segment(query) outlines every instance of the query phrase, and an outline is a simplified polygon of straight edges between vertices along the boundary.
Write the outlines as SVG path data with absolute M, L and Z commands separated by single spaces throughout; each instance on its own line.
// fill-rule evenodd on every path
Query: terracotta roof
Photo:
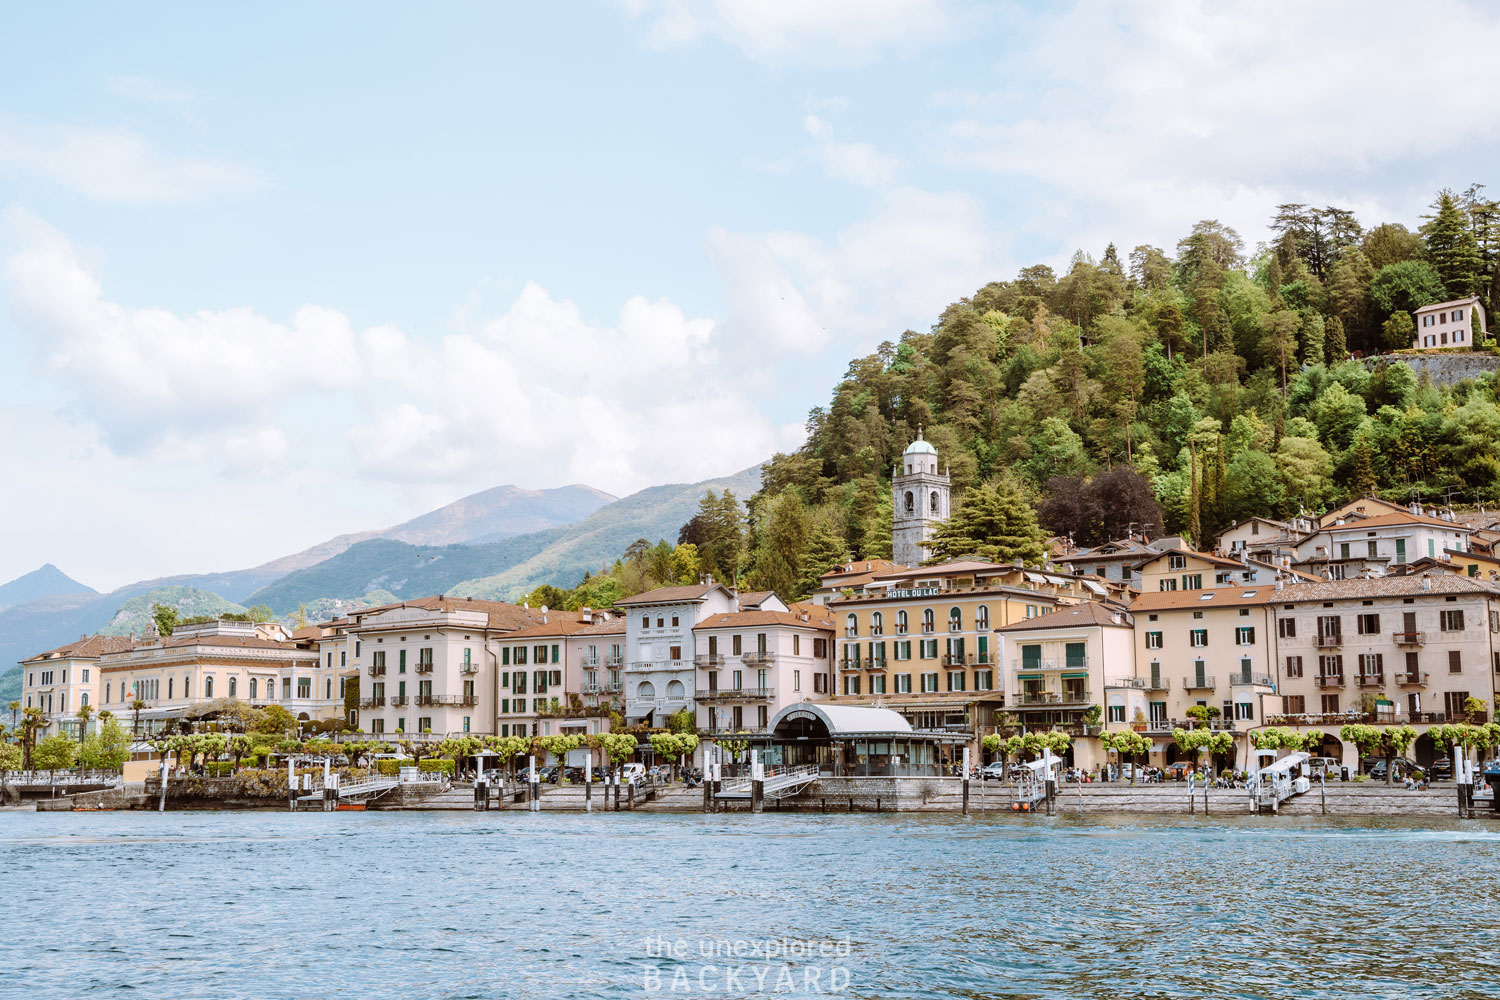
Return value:
M 1500 597 L 1500 585 L 1452 573 L 1419 574 L 1301 584 L 1285 589 L 1274 595 L 1273 602 L 1292 603 L 1389 597 L 1412 597 L 1425 595 L 1480 594 Z
M 908 568 L 889 560 L 875 559 L 871 560 L 860 560 L 844 563 L 824 574 L 820 579 L 824 586 L 833 586 L 838 582 L 861 577 L 869 577 L 885 573 L 902 571 Z
M 626 620 L 622 617 L 614 617 L 585 627 L 574 633 L 575 636 L 613 635 L 623 635 L 626 631 Z
M 1009 568 L 1006 564 L 999 564 L 974 560 L 961 560 L 953 562 L 881 574 L 877 579 L 884 580 L 893 580 L 965 574 L 970 575 L 974 573 Z
M 131 636 L 91 635 L 81 637 L 77 640 L 38 654 L 20 662 L 28 662 L 45 658 L 96 658 L 107 653 L 116 653 L 128 650 L 133 646 L 136 640 Z
M 739 603 L 742 608 L 758 605 L 770 597 L 775 596 L 774 591 L 768 590 L 763 591 L 754 591 L 743 593 L 739 595 Z
M 1221 566 L 1230 566 L 1239 567 L 1243 565 L 1239 560 L 1186 548 L 1169 548 L 1160 551 L 1156 556 L 1143 562 L 1142 567 L 1162 557 L 1173 555 L 1182 555 L 1194 557 Z
M 1129 615 L 1094 601 L 1088 601 L 1075 606 L 1061 608 L 1054 612 L 996 629 L 995 632 L 1006 633 L 1058 628 L 1073 628 L 1091 626 L 1131 627 Z M 1114 616 L 1119 616 L 1119 621 L 1114 620 Z
M 1326 531 L 1410 524 L 1432 525 L 1450 529 L 1466 531 L 1471 530 L 1465 523 L 1448 521 L 1423 514 L 1415 514 L 1403 511 L 1390 513 L 1348 521 L 1341 525 L 1337 524 L 1324 525 L 1322 530 Z
M 591 623 L 581 620 L 578 612 L 549 612 L 548 621 L 544 623 L 540 622 L 505 634 L 503 638 L 557 637 L 575 634 L 589 627 Z
M 835 624 L 824 609 L 822 615 L 809 615 L 809 621 L 803 621 L 800 614 L 791 612 L 769 611 L 745 611 L 713 615 L 694 626 L 694 631 L 722 628 L 739 628 L 771 625 L 826 630 L 832 630 Z
M 304 645 L 294 641 L 282 641 L 236 636 L 213 635 L 207 636 L 189 635 L 181 637 L 170 637 L 161 643 L 162 648 L 173 648 L 190 646 L 255 648 L 292 650 L 305 649 Z
M 726 589 L 721 584 L 713 583 L 659 588 L 615 602 L 616 607 L 659 604 L 696 602 L 704 600 L 714 589 Z
M 1318 585 L 1300 584 L 1294 587 L 1279 590 L 1273 585 L 1249 585 L 1242 587 L 1222 587 L 1210 589 L 1149 592 L 1142 594 L 1132 602 L 1130 612 L 1137 615 L 1142 612 L 1194 608 L 1230 607 L 1271 603 L 1278 600 L 1291 600 L 1290 595 Z
M 487 614 L 489 628 L 504 631 L 519 629 L 540 621 L 541 609 L 530 609 L 509 603 L 458 597 L 430 596 L 361 609 L 347 617 L 327 624 L 353 624 L 353 618 L 358 617 L 360 621 L 355 627 L 371 616 L 395 609 L 406 607 L 445 612 L 460 611 L 478 611 Z
M 323 638 L 324 627 L 322 625 L 312 624 L 294 630 L 291 634 L 293 639 L 300 640 L 315 640 Z

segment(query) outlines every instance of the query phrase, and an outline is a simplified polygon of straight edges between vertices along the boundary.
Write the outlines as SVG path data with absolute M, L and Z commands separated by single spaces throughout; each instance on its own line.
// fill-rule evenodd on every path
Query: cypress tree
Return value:
M 1422 229 L 1427 257 L 1442 279 L 1450 298 L 1462 298 L 1475 294 L 1478 289 L 1483 263 L 1481 252 L 1465 217 L 1451 191 L 1444 188 L 1434 206 L 1436 213 Z

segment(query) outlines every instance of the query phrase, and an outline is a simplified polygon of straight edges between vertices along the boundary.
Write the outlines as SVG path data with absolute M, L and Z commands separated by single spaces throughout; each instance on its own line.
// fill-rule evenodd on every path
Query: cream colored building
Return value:
M 764 730 L 782 707 L 799 702 L 828 700 L 833 687 L 834 618 L 827 608 L 809 603 L 795 605 L 787 610 L 744 610 L 710 615 L 693 627 L 695 643 L 695 701 L 698 728 L 709 735 Z
M 1485 312 L 1479 297 L 1471 297 L 1430 304 L 1415 310 L 1416 335 L 1412 346 L 1414 350 L 1441 349 L 1473 349 L 1487 333 Z
M 131 705 L 138 699 L 146 704 L 139 714 L 141 729 L 154 731 L 189 714 L 194 707 L 220 699 L 234 699 L 258 707 L 280 703 L 300 721 L 319 721 L 339 716 L 342 707 L 337 672 L 321 667 L 313 642 L 292 639 L 281 625 L 228 621 L 215 621 L 178 627 L 171 636 L 141 638 L 129 649 L 103 655 L 99 660 L 100 708 L 109 708 L 125 724 L 134 726 L 138 715 Z
M 1005 712 L 1017 720 L 1023 731 L 1060 729 L 1074 736 L 1069 762 L 1088 769 L 1107 760 L 1098 740 L 1104 714 L 1116 687 L 1133 685 L 1136 676 L 1134 634 L 1129 614 L 1098 602 L 1087 602 L 1059 609 L 1054 613 L 996 629 L 1000 657 L 1005 661 L 1008 680 Z M 1090 725 L 1084 718 L 1094 705 L 1100 708 L 1102 722 Z
M 102 683 L 99 668 L 100 658 L 106 654 L 128 650 L 135 640 L 133 636 L 82 636 L 77 640 L 21 661 L 23 686 L 20 701 L 23 708 L 41 708 L 47 721 L 41 735 L 45 735 L 56 727 L 77 737 L 81 736 L 81 726 L 76 713 L 81 705 L 115 710 L 115 706 L 101 704 Z

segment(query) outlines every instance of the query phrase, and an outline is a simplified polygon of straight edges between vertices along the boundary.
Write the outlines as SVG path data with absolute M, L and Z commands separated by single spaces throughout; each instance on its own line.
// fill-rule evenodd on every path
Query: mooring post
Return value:
M 488 791 L 483 772 L 482 770 L 478 772 L 474 785 L 474 807 L 475 811 L 485 811 L 488 807 Z
M 585 806 L 586 812 L 592 812 L 592 781 L 593 777 L 592 764 L 592 752 L 585 759 L 584 777 L 585 795 Z
M 757 748 L 751 751 L 751 804 L 753 813 L 761 813 L 763 809 L 764 781 L 764 769 L 760 757 L 760 752 Z
M 1190 815 L 1195 815 L 1196 774 L 1191 772 L 1186 777 L 1189 800 L 1189 811 Z
M 293 813 L 296 809 L 297 791 L 297 785 L 294 760 L 289 755 L 287 764 L 288 768 L 289 808 Z
M 528 762 L 529 810 L 539 812 L 540 782 L 536 767 L 534 755 L 528 755 Z
M 613 786 L 613 799 L 614 811 L 620 811 L 621 806 L 620 799 L 620 788 L 621 776 L 620 769 L 616 768 L 611 774 L 611 779 Z
M 164 812 L 165 806 L 169 769 L 166 749 L 164 748 L 161 752 L 160 772 L 161 776 L 161 782 L 159 808 L 159 812 Z
M 969 811 L 970 791 L 970 748 L 966 745 L 963 750 L 962 793 L 962 814 L 967 815 Z
M 1324 774 L 1320 774 L 1320 808 L 1323 815 L 1327 815 L 1326 790 L 1326 769 Z

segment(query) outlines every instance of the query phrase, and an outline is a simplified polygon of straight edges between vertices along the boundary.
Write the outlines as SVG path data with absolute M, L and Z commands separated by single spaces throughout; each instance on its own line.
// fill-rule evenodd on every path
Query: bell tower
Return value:
M 893 474 L 893 559 L 898 565 L 917 567 L 930 555 L 923 545 L 933 537 L 938 525 L 947 520 L 950 512 L 950 480 L 946 470 L 939 472 L 938 455 L 933 445 L 924 440 L 919 426 L 917 438 L 909 444 Z

